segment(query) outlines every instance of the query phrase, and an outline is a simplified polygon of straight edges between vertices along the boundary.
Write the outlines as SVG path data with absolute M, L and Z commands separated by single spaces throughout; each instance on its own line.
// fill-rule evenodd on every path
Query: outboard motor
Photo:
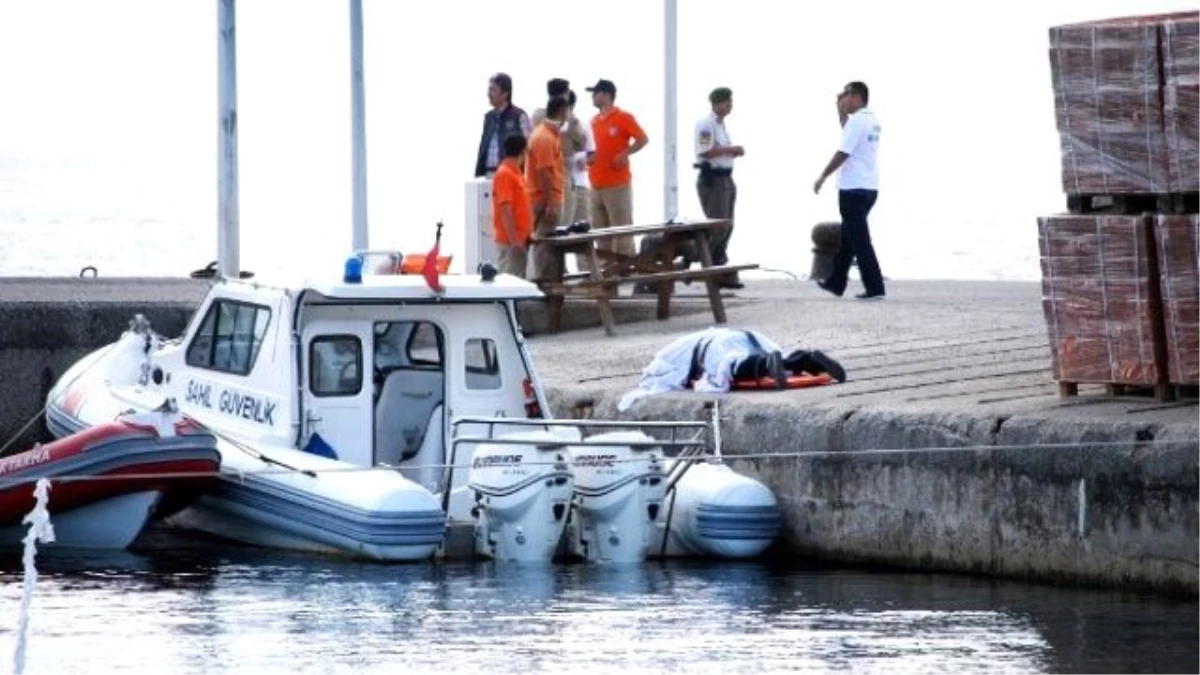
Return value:
M 474 451 L 467 487 L 474 495 L 475 503 L 471 511 L 475 521 L 475 549 L 478 554 L 500 561 L 549 561 L 553 558 L 566 524 L 573 487 L 572 477 L 568 465 L 566 439 L 560 434 L 541 430 L 506 434 L 495 439 L 520 443 L 483 443 Z
M 640 562 L 646 558 L 648 547 L 652 541 L 661 541 L 666 516 L 662 511 L 666 483 L 662 448 L 648 445 L 633 446 L 629 444 L 653 443 L 654 439 L 643 432 L 608 432 L 590 437 L 585 444 L 571 446 L 570 452 L 575 483 L 573 506 L 568 532 L 570 551 L 589 562 Z

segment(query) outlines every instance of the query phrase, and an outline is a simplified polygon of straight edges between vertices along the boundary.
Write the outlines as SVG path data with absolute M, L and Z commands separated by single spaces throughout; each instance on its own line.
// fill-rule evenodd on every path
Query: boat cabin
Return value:
M 216 281 L 180 339 L 152 355 L 150 378 L 176 398 L 181 409 L 226 435 L 268 445 L 290 447 L 362 466 L 391 465 L 435 492 L 440 489 L 449 421 L 456 417 L 540 417 L 544 403 L 517 319 L 515 301 L 541 297 L 535 285 L 505 274 L 486 281 L 477 275 L 442 275 L 442 292 L 433 291 L 422 276 L 403 274 L 365 275 L 358 283 L 335 280 L 275 286 L 242 280 Z

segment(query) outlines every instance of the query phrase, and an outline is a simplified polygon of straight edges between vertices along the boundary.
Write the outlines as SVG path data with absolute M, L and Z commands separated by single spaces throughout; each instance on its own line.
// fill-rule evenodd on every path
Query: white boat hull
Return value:
M 157 490 L 122 495 L 96 502 L 65 512 L 54 514 L 50 520 L 55 536 L 53 543 L 39 544 L 39 551 L 51 551 L 65 549 L 121 550 L 128 548 L 143 530 L 150 519 L 162 495 Z M 20 546 L 28 531 L 28 525 L 20 524 L 0 528 L 0 546 L 11 549 Z
M 348 536 L 336 537 L 322 532 L 311 524 L 291 522 L 281 516 L 269 516 L 231 500 L 212 496 L 207 496 L 167 521 L 170 526 L 201 532 L 252 546 L 342 556 L 360 557 L 380 561 L 417 561 L 431 558 L 442 540 L 440 517 L 425 539 L 409 545 L 391 544 L 374 544 Z

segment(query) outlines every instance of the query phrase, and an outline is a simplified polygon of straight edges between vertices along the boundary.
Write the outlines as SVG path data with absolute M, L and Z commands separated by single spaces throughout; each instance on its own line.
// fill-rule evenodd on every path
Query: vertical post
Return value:
M 664 0 L 664 43 L 665 47 L 664 78 L 664 221 L 669 222 L 678 216 L 677 124 L 678 120 L 676 87 L 677 87 L 676 67 L 677 55 L 677 0 Z
M 235 0 L 218 0 L 218 73 L 219 85 L 218 106 L 219 110 L 218 175 L 219 202 L 218 209 L 218 272 L 222 277 L 237 278 L 240 273 L 240 263 L 237 136 Z
M 353 219 L 352 244 L 353 250 L 368 250 L 367 190 L 366 179 L 365 102 L 363 56 L 363 35 L 362 0 L 350 0 L 352 117 L 352 173 Z

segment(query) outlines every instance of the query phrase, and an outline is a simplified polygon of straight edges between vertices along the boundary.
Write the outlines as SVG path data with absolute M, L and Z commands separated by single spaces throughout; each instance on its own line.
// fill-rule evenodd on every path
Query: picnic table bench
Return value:
M 757 268 L 757 264 L 713 265 L 709 234 L 716 229 L 729 226 L 729 220 L 701 220 L 690 222 L 618 226 L 578 233 L 532 239 L 533 244 L 551 246 L 560 270 L 565 270 L 566 254 L 575 254 L 590 262 L 590 271 L 573 274 L 563 274 L 559 279 L 541 280 L 537 283 L 547 298 L 550 330 L 556 332 L 560 328 L 563 300 L 569 296 L 587 297 L 596 300 L 606 335 L 615 335 L 615 321 L 610 302 L 613 291 L 622 283 L 645 284 L 656 287 L 658 320 L 669 319 L 671 298 L 674 293 L 674 282 L 700 280 L 706 285 L 708 298 L 715 321 L 720 324 L 727 323 L 726 315 L 718 284 L 720 277 Z M 661 244 L 646 252 L 630 256 L 599 248 L 598 244 L 619 237 L 640 236 L 662 236 Z M 675 263 L 676 256 L 691 244 L 702 266 L 697 269 L 684 269 Z

